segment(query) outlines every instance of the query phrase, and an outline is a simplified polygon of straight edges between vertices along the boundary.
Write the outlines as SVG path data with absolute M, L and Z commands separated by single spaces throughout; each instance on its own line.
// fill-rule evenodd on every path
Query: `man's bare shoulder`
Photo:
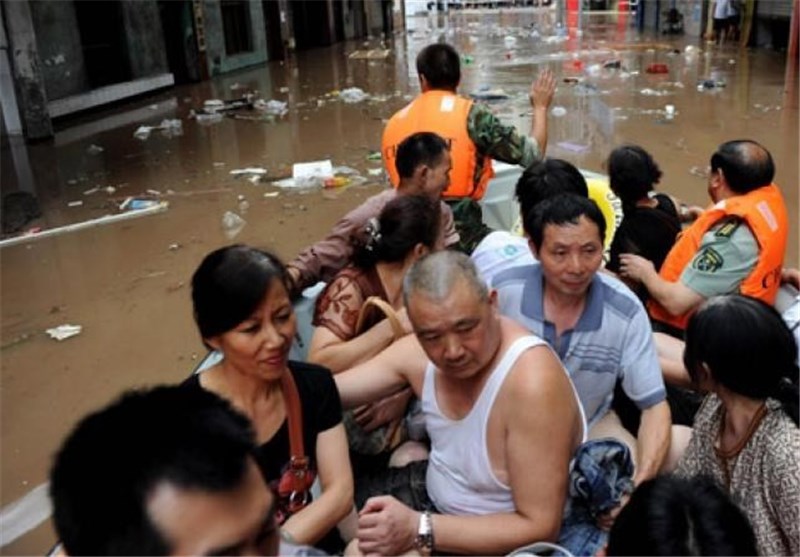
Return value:
M 515 362 L 511 373 L 508 378 L 510 399 L 518 401 L 523 404 L 534 399 L 551 404 L 555 404 L 564 397 L 573 397 L 572 389 L 567 374 L 558 358 L 549 346 L 545 342 L 522 352 Z M 503 324 L 504 345 L 509 346 L 516 340 L 525 336 L 537 336 L 510 319 L 503 318 Z

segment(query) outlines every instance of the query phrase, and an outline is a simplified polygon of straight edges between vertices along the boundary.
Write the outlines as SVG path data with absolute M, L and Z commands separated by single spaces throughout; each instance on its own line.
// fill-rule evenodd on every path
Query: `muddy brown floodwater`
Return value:
M 352 50 L 381 47 L 379 41 L 348 43 L 300 53 L 285 63 L 271 63 L 194 85 L 180 87 L 63 123 L 54 140 L 25 147 L 43 216 L 27 225 L 49 228 L 101 217 L 127 197 L 155 190 L 170 204 L 167 212 L 2 248 L 2 390 L 0 394 L 0 434 L 2 438 L 1 505 L 6 506 L 45 481 L 54 449 L 79 418 L 129 387 L 181 381 L 205 352 L 193 325 L 188 280 L 204 254 L 230 242 L 220 225 L 225 211 L 240 213 L 247 223 L 234 240 L 274 249 L 286 259 L 323 234 L 345 212 L 385 186 L 382 177 L 368 174 L 381 165 L 367 156 L 379 147 L 383 122 L 418 92 L 413 59 L 423 45 L 444 38 L 464 54 L 461 93 L 501 87 L 510 98 L 492 105 L 502 119 L 527 131 L 531 119 L 526 90 L 539 69 L 551 67 L 560 79 L 554 103 L 564 115 L 550 117 L 549 154 L 598 172 L 611 147 L 624 142 L 640 143 L 652 153 L 665 173 L 660 188 L 695 204 L 707 204 L 704 171 L 714 148 L 725 139 L 753 138 L 771 149 L 790 212 L 792 227 L 787 263 L 798 265 L 798 110 L 784 103 L 784 54 L 706 45 L 684 39 L 641 36 L 609 16 L 585 17 L 583 35 L 557 40 L 552 10 L 513 13 L 455 13 L 447 17 L 415 18 L 385 46 L 392 51 L 385 60 L 349 59 Z M 270 186 L 271 180 L 291 175 L 291 163 L 323 159 L 357 169 L 368 180 L 360 186 L 303 193 Z M 188 117 L 208 99 L 233 99 L 252 91 L 262 98 L 288 102 L 288 114 L 273 121 L 228 118 L 208 126 Z M 55 537 L 47 521 L 3 549 L 6 554 L 42 553 Z M 169 138 L 155 131 L 144 142 L 132 136 L 138 125 L 156 125 L 164 119 L 182 119 L 183 135 Z M 59 343 L 45 336 L 45 329 L 66 323 L 83 326 L 82 334 Z M 18 189 L 9 148 L 2 149 L 2 185 L 4 193 Z M 259 184 L 230 176 L 231 169 L 265 166 L 269 176 Z M 328 93 L 356 86 L 374 98 L 350 105 Z M 699 91 L 696 83 L 704 78 L 726 83 L 724 87 Z M 651 75 L 644 71 L 652 63 L 667 64 L 668 74 Z M 666 119 L 667 104 L 675 105 L 674 119 Z M 561 80 L 570 76 L 583 79 L 576 85 Z M 611 60 L 619 60 L 619 68 L 603 68 Z

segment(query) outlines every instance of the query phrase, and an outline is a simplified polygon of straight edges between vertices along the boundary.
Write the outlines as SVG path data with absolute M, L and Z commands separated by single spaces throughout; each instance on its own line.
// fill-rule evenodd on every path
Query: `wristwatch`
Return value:
M 420 516 L 417 535 L 415 539 L 414 546 L 417 551 L 419 551 L 422 556 L 427 557 L 431 555 L 434 547 L 434 542 L 433 527 L 431 513 L 428 511 L 424 511 Z

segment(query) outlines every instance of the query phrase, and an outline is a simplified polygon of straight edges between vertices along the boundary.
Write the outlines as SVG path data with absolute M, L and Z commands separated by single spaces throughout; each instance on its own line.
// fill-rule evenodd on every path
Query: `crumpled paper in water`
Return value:
M 82 326 L 76 325 L 65 324 L 57 327 L 46 330 L 46 333 L 52 338 L 56 340 L 61 341 L 80 334 L 82 330 Z

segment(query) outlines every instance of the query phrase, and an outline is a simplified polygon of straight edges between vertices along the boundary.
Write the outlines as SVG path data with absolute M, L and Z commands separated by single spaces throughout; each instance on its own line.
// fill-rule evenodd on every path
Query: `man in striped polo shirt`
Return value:
M 494 277 L 492 285 L 498 292 L 500 313 L 518 321 L 550 344 L 562 360 L 574 383 L 589 420 L 589 438 L 614 437 L 629 444 L 636 463 L 635 484 L 655 476 L 666 456 L 669 446 L 671 420 L 665 389 L 646 311 L 639 300 L 622 282 L 599 271 L 602 261 L 605 221 L 597 205 L 591 200 L 573 195 L 558 195 L 539 204 L 523 216 L 523 223 L 536 263 L 507 269 Z M 619 378 L 624 391 L 643 413 L 636 440 L 624 429 L 611 408 L 615 384 Z

